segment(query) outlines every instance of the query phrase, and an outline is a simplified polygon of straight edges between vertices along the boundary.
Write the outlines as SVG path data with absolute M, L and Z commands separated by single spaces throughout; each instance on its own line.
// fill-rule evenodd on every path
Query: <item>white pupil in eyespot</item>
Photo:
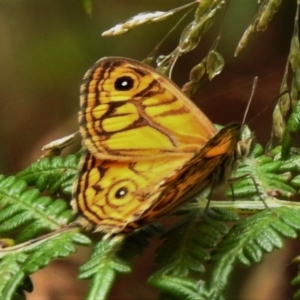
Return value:
M 119 193 L 120 198 L 121 197 L 125 195 L 125 190 L 120 190 Z
M 116 191 L 115 196 L 117 199 L 120 199 L 124 197 L 128 193 L 128 189 L 125 187 L 121 187 L 123 188 L 120 188 Z

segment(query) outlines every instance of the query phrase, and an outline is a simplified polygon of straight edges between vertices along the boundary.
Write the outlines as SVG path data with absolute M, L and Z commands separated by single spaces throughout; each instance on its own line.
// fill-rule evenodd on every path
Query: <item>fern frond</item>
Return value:
M 54 194 L 61 190 L 65 194 L 70 195 L 71 193 L 72 185 L 77 174 L 80 157 L 80 152 L 75 155 L 70 155 L 64 158 L 58 156 L 49 158 L 47 157 L 41 159 L 30 166 L 16 175 L 17 178 L 26 181 L 28 185 L 37 187 L 41 192 L 47 190 L 50 194 Z
M 238 219 L 237 215 L 220 209 L 211 209 L 203 216 L 203 211 L 192 213 L 186 217 L 183 221 L 177 224 L 163 236 L 164 241 L 157 250 L 157 261 L 160 265 L 161 269 L 149 279 L 150 283 L 161 290 L 165 293 L 170 293 L 180 299 L 201 299 L 198 292 L 199 286 L 199 282 L 191 278 L 188 278 L 191 272 L 204 272 L 205 268 L 204 263 L 210 259 L 210 255 L 209 250 L 216 247 L 218 240 L 229 231 L 222 221 L 233 221 Z M 198 296 L 195 296 L 196 291 Z
M 131 272 L 130 262 L 133 258 L 142 253 L 145 248 L 149 245 L 149 240 L 153 238 L 157 233 L 161 231 L 161 227 L 155 223 L 144 228 L 138 230 L 127 236 L 117 236 L 109 240 L 102 239 L 96 246 L 90 260 L 80 269 L 80 279 L 91 279 L 92 281 L 90 290 L 87 299 L 93 300 L 94 299 L 106 299 L 117 274 L 126 274 Z
M 58 199 L 54 201 L 49 197 L 41 196 L 39 191 L 35 189 L 28 190 L 27 184 L 22 180 L 20 180 L 13 176 L 5 178 L 4 176 L 0 176 L 0 234 L 9 233 L 18 229 L 16 233 L 16 242 L 18 243 L 35 237 L 40 233 L 53 231 L 58 229 L 63 225 L 67 224 L 71 220 L 73 215 L 68 205 L 64 200 Z
M 1 299 L 16 299 L 16 293 L 22 295 L 23 291 L 20 287 L 30 292 L 30 287 L 27 276 L 46 266 L 51 261 L 57 258 L 64 258 L 74 253 L 76 249 L 74 244 L 85 245 L 90 244 L 90 240 L 85 236 L 76 232 L 72 229 L 64 232 L 58 232 L 36 240 L 34 241 L 7 248 L 0 249 L 0 289 Z
M 300 155 L 298 154 L 293 154 L 287 159 L 282 161 L 279 170 L 281 172 L 295 172 L 296 174 L 300 174 Z M 279 147 L 277 148 L 281 149 L 281 147 Z M 280 159 L 280 157 L 279 155 L 278 159 Z M 275 157 L 276 160 L 277 157 Z
M 247 199 L 258 200 L 262 198 L 267 198 L 270 196 L 284 198 L 290 198 L 296 195 L 297 191 L 292 187 L 290 182 L 292 178 L 291 174 L 286 172 L 281 166 L 285 163 L 276 157 L 261 155 L 260 151 L 253 151 L 249 158 L 246 158 L 241 164 L 233 176 L 238 179 L 232 184 L 233 190 L 233 196 L 231 190 L 229 189 L 225 192 L 226 197 L 231 198 L 233 197 L 241 199 Z
M 199 300 L 203 299 L 199 294 L 199 283 L 197 280 L 190 278 L 186 278 L 174 276 L 169 276 L 163 272 L 158 272 L 149 278 L 148 282 L 152 285 L 163 291 L 169 295 L 175 296 L 176 299 Z
M 300 117 L 299 119 L 300 111 L 300 103 L 298 100 L 296 104 L 296 105 L 293 109 L 293 111 L 287 122 L 286 127 L 284 131 L 282 145 L 282 150 L 281 154 L 284 159 L 288 158 L 289 154 L 290 154 L 290 150 L 295 140 L 295 139 L 299 133 L 300 129 Z
M 166 273 L 179 276 L 188 276 L 190 271 L 203 272 L 205 268 L 201 262 L 209 260 L 210 256 L 207 250 L 208 249 L 216 245 L 216 241 L 220 236 L 219 231 L 208 228 L 208 224 L 204 224 L 206 220 L 200 219 L 198 215 L 191 214 L 181 222 L 176 225 L 162 237 L 164 241 L 157 250 L 157 256 L 156 260 L 160 266 L 162 266 Z M 200 236 L 208 229 L 209 229 L 209 234 Z M 221 228 L 221 231 L 226 231 L 226 228 Z
M 119 249 L 124 238 L 124 236 L 117 236 L 113 238 L 108 240 L 102 239 L 95 247 L 92 255 L 90 260 L 84 265 L 80 269 L 80 279 L 91 279 L 91 287 L 88 294 L 86 299 L 89 300 L 100 299 L 98 300 L 106 299 L 117 274 L 117 273 L 126 274 L 132 272 L 128 262 L 122 260 L 116 255 Z
M 282 237 L 293 238 L 297 236 L 296 230 L 300 230 L 300 210 L 283 207 L 271 210 L 267 209 L 257 214 L 240 221 L 232 228 L 219 244 L 212 256 L 214 262 L 213 271 L 207 285 L 203 291 L 211 296 L 211 299 L 217 299 L 223 294 L 235 263 L 238 261 L 245 265 L 249 265 L 261 261 L 264 253 L 269 253 L 275 250 L 283 247 Z

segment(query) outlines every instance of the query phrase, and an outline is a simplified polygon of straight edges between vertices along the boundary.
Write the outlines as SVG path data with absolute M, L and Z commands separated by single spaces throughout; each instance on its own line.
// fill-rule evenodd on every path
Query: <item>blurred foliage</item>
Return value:
M 246 57 L 248 69 L 262 64 L 263 59 L 270 59 L 269 69 L 279 66 L 282 79 L 275 87 L 275 95 L 281 94 L 273 113 L 271 140 L 265 149 L 257 143 L 249 157 L 240 166 L 235 175 L 240 180 L 232 182 L 232 188 L 225 193 L 227 197 L 240 199 L 233 201 L 210 201 L 210 208 L 206 212 L 207 200 L 200 197 L 183 207 L 181 221 L 162 234 L 156 257 L 158 268 L 149 278 L 149 283 L 162 291 L 161 299 L 226 299 L 234 270 L 238 263 L 248 266 L 263 260 L 265 254 L 284 247 L 283 239 L 295 239 L 300 228 L 299 203 L 299 150 L 296 146 L 299 129 L 299 71 L 300 57 L 298 23 L 299 3 L 282 3 L 278 0 L 250 1 L 201 1 L 189 4 L 185 1 L 127 1 L 44 1 L 33 0 L 29 2 L 0 0 L 0 32 L 2 39 L 0 62 L 3 71 L 0 75 L 1 89 L 0 116 L 2 125 L 0 150 L 2 174 L 16 174 L 16 176 L 0 176 L 0 194 L 1 274 L 0 292 L 4 299 L 23 299 L 33 288 L 28 276 L 49 264 L 53 259 L 69 257 L 75 250 L 74 244 L 89 245 L 91 241 L 72 224 L 74 217 L 68 205 L 74 180 L 76 176 L 80 154 L 42 159 L 29 165 L 28 160 L 35 160 L 39 153 L 28 155 L 54 136 L 64 135 L 77 128 L 74 115 L 78 106 L 78 87 L 83 73 L 98 57 L 115 55 L 135 57 L 156 66 L 162 72 L 176 79 L 179 73 L 185 73 L 179 82 L 184 82 L 183 91 L 190 96 L 205 91 L 206 85 L 215 90 L 214 82 L 226 80 L 226 66 L 234 55 L 239 63 Z M 161 233 L 161 229 L 154 224 L 135 232 L 128 237 L 118 236 L 98 241 L 90 260 L 80 268 L 80 279 L 89 279 L 92 283 L 86 299 L 107 299 L 118 274 L 129 274 L 133 268 L 133 259 L 143 253 L 153 238 Z M 276 13 L 280 24 L 272 31 L 278 33 L 287 23 L 293 30 L 278 41 L 286 50 L 279 64 L 275 56 L 269 57 L 275 46 L 267 47 L 264 55 L 259 54 L 249 59 L 249 53 L 254 52 L 253 43 L 276 19 Z M 233 112 L 232 105 L 211 101 L 202 106 L 209 111 L 209 104 L 216 115 L 226 115 L 226 107 Z M 69 117 L 71 121 L 42 139 L 43 135 Z M 241 69 L 235 69 L 239 76 L 253 77 L 252 73 L 245 73 L 243 64 Z M 126 33 L 131 33 L 115 38 L 100 39 L 101 31 L 105 36 Z M 239 117 L 239 96 L 232 100 Z M 293 285 L 299 285 L 299 275 L 294 274 Z M 284 8 L 287 14 L 279 15 Z M 156 44 L 163 37 L 165 42 Z M 300 293 L 296 290 L 295 297 L 299 297 Z

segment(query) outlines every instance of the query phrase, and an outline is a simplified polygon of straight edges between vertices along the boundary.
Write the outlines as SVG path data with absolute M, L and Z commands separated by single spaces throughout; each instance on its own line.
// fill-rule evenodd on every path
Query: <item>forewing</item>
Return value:
M 136 161 L 142 158 L 167 155 L 181 155 L 185 153 L 197 153 L 209 139 L 215 135 L 216 131 L 209 119 L 186 97 L 174 83 L 150 67 L 129 59 L 112 57 L 101 59 L 85 74 L 81 90 L 81 96 L 79 117 L 80 131 L 83 137 L 84 144 L 91 153 L 98 158 L 105 159 Z

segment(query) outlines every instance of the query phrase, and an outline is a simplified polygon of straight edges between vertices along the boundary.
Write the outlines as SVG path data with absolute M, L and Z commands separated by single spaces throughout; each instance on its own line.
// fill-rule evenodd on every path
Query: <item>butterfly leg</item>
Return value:
M 217 180 L 215 176 L 214 176 L 212 180 L 212 181 L 209 192 L 207 199 L 207 201 L 206 205 L 204 209 L 203 216 L 205 216 L 208 212 L 209 207 L 213 192 L 217 187 Z
M 249 174 L 245 174 L 240 176 L 232 178 L 231 177 L 228 181 L 229 186 L 230 184 L 230 188 L 232 196 L 232 201 L 235 201 L 236 200 L 234 192 L 233 184 L 236 182 L 240 181 L 240 180 L 250 176 Z M 258 193 L 258 189 L 256 185 L 255 186 L 255 187 Z M 255 182 L 253 178 L 252 177 L 253 182 Z
M 237 182 L 247 177 L 250 178 L 253 183 L 253 185 L 256 191 L 257 195 L 261 201 L 262 201 L 266 208 L 267 209 L 268 209 L 273 213 L 274 213 L 270 207 L 269 207 L 264 199 L 261 195 L 261 193 L 259 189 L 259 187 L 253 176 L 250 174 L 245 174 L 234 178 L 231 178 L 229 181 L 231 191 L 233 200 L 233 201 L 237 200 L 235 198 L 233 186 L 233 183 Z

